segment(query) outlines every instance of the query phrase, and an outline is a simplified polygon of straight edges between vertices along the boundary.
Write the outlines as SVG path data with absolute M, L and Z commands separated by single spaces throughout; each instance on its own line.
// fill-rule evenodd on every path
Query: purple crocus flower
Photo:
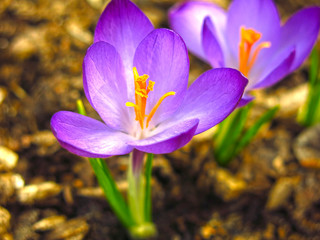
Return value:
M 211 70 L 203 74 L 187 89 L 188 82 L 189 62 L 186 46 L 180 36 L 170 30 L 162 29 L 155 30 L 146 16 L 130 0 L 112 0 L 100 17 L 95 33 L 94 43 L 87 51 L 83 64 L 83 73 L 84 89 L 87 99 L 100 116 L 103 122 L 76 113 L 65 111 L 58 112 L 51 118 L 51 127 L 54 134 L 62 146 L 71 152 L 81 156 L 90 157 L 106 157 L 127 154 L 135 149 L 139 151 L 158 154 L 171 152 L 183 146 L 190 141 L 192 137 L 212 127 L 227 117 L 233 110 L 241 99 L 247 80 L 237 71 L 233 69 L 223 69 Z
M 320 7 L 309 7 L 298 12 L 294 15 L 283 25 L 280 24 L 280 18 L 275 5 L 271 0 L 234 0 L 230 6 L 227 12 L 212 3 L 197 1 L 189 1 L 177 5 L 170 10 L 169 17 L 170 24 L 175 31 L 181 35 L 190 51 L 194 54 L 208 63 L 214 68 L 223 67 L 228 67 L 239 69 L 249 80 L 248 86 L 246 87 L 245 94 L 240 104 L 243 105 L 252 100 L 253 98 L 247 94 L 251 89 L 263 88 L 270 86 L 276 83 L 285 76 L 299 67 L 310 52 L 317 38 L 320 26 Z

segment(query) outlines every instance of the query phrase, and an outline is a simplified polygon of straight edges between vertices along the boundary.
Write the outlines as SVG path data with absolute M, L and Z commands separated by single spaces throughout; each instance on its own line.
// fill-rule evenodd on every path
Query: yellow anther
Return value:
M 129 107 L 137 107 L 137 105 L 131 102 L 126 102 L 126 106 Z
M 142 97 L 147 98 L 148 97 L 148 93 L 147 93 L 146 89 L 136 89 L 135 92 L 136 94 Z
M 147 118 L 146 128 L 147 126 L 148 128 L 149 123 L 151 119 L 155 113 L 156 111 L 159 107 L 162 102 L 166 97 L 175 95 L 175 92 L 171 91 L 172 92 L 169 92 L 165 94 L 160 98 L 156 104 L 152 109 Z
M 148 86 L 148 91 L 153 91 L 153 89 L 155 82 L 151 81 L 149 81 Z
M 142 130 L 144 127 L 144 121 L 147 116 L 146 125 L 147 128 L 151 119 L 162 102 L 166 97 L 173 95 L 176 93 L 172 91 L 165 94 L 160 98 L 156 104 L 152 109 L 149 115 L 145 115 L 146 104 L 149 92 L 153 90 L 155 82 L 154 82 L 150 80 L 149 79 L 148 86 L 146 86 L 146 82 L 149 77 L 149 76 L 145 74 L 141 76 L 140 77 L 137 70 L 135 66 L 133 69 L 134 80 L 135 92 L 135 98 L 136 104 L 135 104 L 131 102 L 126 102 L 126 106 L 129 107 L 133 107 L 135 111 L 136 116 L 135 121 L 136 119 L 139 123 Z

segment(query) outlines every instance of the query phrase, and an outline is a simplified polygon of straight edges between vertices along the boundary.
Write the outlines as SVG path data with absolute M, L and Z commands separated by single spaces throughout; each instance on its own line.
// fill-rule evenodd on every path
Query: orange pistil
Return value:
M 149 80 L 148 85 L 147 87 L 146 82 L 149 77 L 149 76 L 145 74 L 141 76 L 140 77 L 138 73 L 136 67 L 134 67 L 133 70 L 134 77 L 135 91 L 135 104 L 131 102 L 127 102 L 126 105 L 128 107 L 134 107 L 135 112 L 136 116 L 135 120 L 139 122 L 141 129 L 144 129 L 144 121 L 147 116 L 146 124 L 146 128 L 148 128 L 149 123 L 156 111 L 159 107 L 163 100 L 167 97 L 175 94 L 176 93 L 172 91 L 165 94 L 161 97 L 148 115 L 145 114 L 145 111 L 148 95 L 150 91 L 153 91 L 153 89 L 155 82 Z
M 252 29 L 246 29 L 245 27 L 241 27 L 240 32 L 239 54 L 239 69 L 247 78 L 249 73 L 249 72 L 254 64 L 260 51 L 264 48 L 268 48 L 272 45 L 271 44 L 270 42 L 263 42 L 259 44 L 253 52 L 253 53 L 250 59 L 250 56 L 253 45 L 257 42 L 258 42 L 262 35 L 262 34 Z

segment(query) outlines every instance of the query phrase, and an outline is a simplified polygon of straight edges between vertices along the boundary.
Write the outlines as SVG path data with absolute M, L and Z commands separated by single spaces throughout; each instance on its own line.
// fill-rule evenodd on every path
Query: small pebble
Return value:
M 214 188 L 215 193 L 225 201 L 229 201 L 237 199 L 246 189 L 247 185 L 246 182 L 239 178 L 231 174 L 228 170 L 222 168 L 218 168 L 212 172 L 214 181 L 213 190 Z
M 2 104 L 2 103 L 5 99 L 7 96 L 7 92 L 6 88 L 2 87 L 0 87 L 0 104 Z
M 25 204 L 33 204 L 36 202 L 52 198 L 56 196 L 61 192 L 62 188 L 61 186 L 53 182 L 45 182 L 38 184 L 28 185 L 20 189 L 17 193 L 17 198 L 20 203 Z
M 300 181 L 300 177 L 281 177 L 283 178 L 279 178 L 273 186 L 269 194 L 268 199 L 266 206 L 266 209 L 271 210 L 275 210 L 280 208 L 287 204 L 289 198 L 292 194 L 294 189 L 299 182 Z
M 11 47 L 11 53 L 19 59 L 24 60 L 36 53 L 37 49 L 35 42 L 28 36 L 24 35 L 18 36 L 13 40 Z
M 62 239 L 83 239 L 88 232 L 89 230 L 89 226 L 85 220 L 84 219 L 76 218 L 78 219 L 73 219 L 66 222 L 58 226 L 52 231 L 47 234 L 45 239 L 49 240 Z
M 6 233 L 1 236 L 1 240 L 14 240 L 12 234 L 8 233 Z
M 93 37 L 91 33 L 87 30 L 82 28 L 77 22 L 70 22 L 66 25 L 66 29 L 69 34 L 73 37 L 77 39 L 86 44 L 91 44 L 93 41 Z
M 20 174 L 5 173 L 0 175 L 0 204 L 6 204 L 14 195 L 16 191 L 24 186 L 24 181 Z
M 320 124 L 318 124 L 303 131 L 296 139 L 294 143 L 293 149 L 296 156 L 301 166 L 305 167 L 310 168 L 320 169 Z
M 0 236 L 4 234 L 9 231 L 10 227 L 10 222 L 11 216 L 9 212 L 4 208 L 0 206 Z
M 42 131 L 35 133 L 37 134 L 32 135 L 31 142 L 37 145 L 46 146 L 51 146 L 56 143 L 56 139 L 53 134 L 52 131 L 48 130 L 44 130 L 46 131 Z
M 46 231 L 51 230 L 55 228 L 59 225 L 65 222 L 66 221 L 66 217 L 61 215 L 56 215 L 58 216 L 52 216 L 42 219 L 34 224 L 32 227 L 33 230 L 36 231 Z
M 101 187 L 96 187 L 92 188 L 79 188 L 77 191 L 77 195 L 82 197 L 97 198 L 104 199 L 105 197 L 104 193 Z
M 18 154 L 17 154 L 11 150 L 3 146 L 0 146 L 0 171 L 9 171 L 13 169 L 16 165 L 18 161 Z M 1 96 L 1 92 L 0 94 Z
M 21 214 L 19 216 L 15 222 L 13 227 L 13 231 L 14 239 L 17 240 L 36 240 L 40 239 L 40 235 L 37 233 L 32 229 L 32 225 L 37 221 L 38 221 L 40 214 L 40 210 L 38 209 L 32 209 L 25 211 Z

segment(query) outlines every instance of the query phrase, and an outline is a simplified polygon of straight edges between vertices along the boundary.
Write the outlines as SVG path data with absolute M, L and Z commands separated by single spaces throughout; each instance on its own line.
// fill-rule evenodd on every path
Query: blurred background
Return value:
M 98 19 L 108 0 L 0 0 L 0 239 L 28 240 L 33 239 L 128 239 L 125 231 L 110 210 L 97 183 L 87 160 L 71 154 L 60 147 L 50 130 L 50 118 L 56 112 L 62 110 L 76 111 L 76 99 L 83 99 L 90 116 L 98 118 L 85 98 L 82 83 L 82 61 L 87 48 L 92 44 L 94 30 Z M 197 137 L 184 148 L 171 154 L 155 157 L 153 173 L 153 195 L 154 221 L 158 226 L 160 239 L 320 239 L 320 159 L 319 146 L 320 126 L 308 130 L 298 124 L 296 118 L 299 107 L 303 105 L 307 90 L 308 60 L 300 69 L 269 90 L 256 92 L 257 99 L 251 114 L 253 119 L 267 109 L 280 103 L 280 110 L 275 118 L 227 168 L 218 167 L 212 156 L 212 131 Z M 144 11 L 156 27 L 168 27 L 167 10 L 179 1 L 171 0 L 135 0 L 136 4 Z M 277 0 L 276 3 L 283 20 L 301 8 L 312 5 L 320 5 L 319 0 Z M 122 191 L 126 191 L 127 156 L 106 159 Z M 210 67 L 191 55 L 190 82 Z M 229 1 L 217 0 L 213 2 L 227 9 Z M 306 151 L 312 151 L 313 157 L 304 157 Z

